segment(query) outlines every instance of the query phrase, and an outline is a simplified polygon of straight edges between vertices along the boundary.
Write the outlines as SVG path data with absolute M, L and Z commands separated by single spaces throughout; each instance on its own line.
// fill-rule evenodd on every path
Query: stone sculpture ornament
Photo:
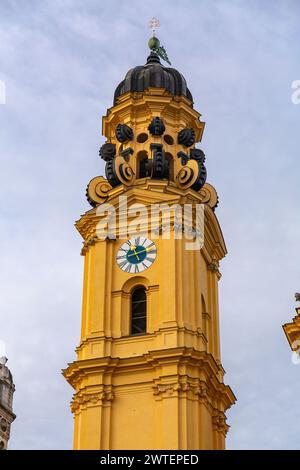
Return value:
M 127 141 L 131 141 L 133 138 L 133 131 L 128 125 L 124 124 L 118 124 L 118 125 L 115 130 L 115 134 L 117 139 L 120 143 L 123 143 Z
M 196 191 L 200 190 L 205 183 L 206 182 L 207 174 L 206 168 L 204 164 L 205 160 L 205 156 L 204 152 L 200 149 L 191 149 L 190 152 L 190 157 L 191 159 L 196 161 L 198 166 L 198 175 L 196 180 L 192 187 Z
M 101 146 L 99 153 L 102 159 L 106 162 L 105 169 L 106 178 L 110 187 L 113 188 L 121 184 L 128 186 L 133 183 L 135 176 L 131 161 L 134 156 L 134 151 L 132 147 L 128 147 L 120 151 L 118 155 L 116 153 L 116 144 L 107 142 Z M 190 188 L 198 192 L 205 184 L 207 175 L 205 165 L 205 156 L 203 151 L 192 147 L 188 152 L 180 151 L 176 154 L 181 161 L 181 168 L 176 172 L 175 181 L 180 188 L 185 189 Z M 140 165 L 144 167 L 139 169 L 139 173 L 143 177 L 149 177 L 155 179 L 170 179 L 170 163 L 165 154 L 163 144 L 154 142 L 150 144 L 151 155 L 147 156 Z M 178 143 L 187 147 L 193 145 L 195 141 L 195 131 L 191 128 L 184 128 L 178 134 Z M 156 116 L 152 120 L 148 127 L 149 132 L 154 136 L 162 136 L 165 131 L 165 125 L 163 121 L 160 117 Z M 115 130 L 116 137 L 119 141 L 124 142 L 133 138 L 133 133 L 131 128 L 125 124 L 118 124 Z M 88 200 L 93 205 L 95 201 L 88 193 Z
M 152 160 L 151 177 L 157 179 L 159 179 L 168 178 L 169 174 L 169 166 L 168 162 L 165 157 L 165 153 L 163 149 L 163 145 L 154 143 L 149 146 L 150 147 L 152 151 Z
M 203 151 L 199 149 L 191 149 L 189 157 L 183 152 L 178 152 L 178 157 L 181 158 L 181 161 L 184 166 L 180 170 L 177 175 L 176 180 L 178 184 L 182 189 L 186 189 L 191 188 L 196 191 L 198 191 L 202 188 L 205 183 L 207 175 L 206 169 L 204 164 L 205 160 L 205 155 Z
M 131 183 L 133 179 L 134 174 L 132 169 L 128 162 L 131 153 L 131 149 L 129 149 L 125 156 L 116 156 L 116 145 L 111 143 L 104 143 L 100 149 L 99 153 L 102 159 L 106 162 L 105 171 L 106 177 L 111 187 L 115 187 L 121 184 L 127 185 Z
M 210 206 L 214 212 L 218 205 L 219 199 L 218 200 L 218 195 L 214 187 L 208 183 L 205 183 L 204 185 L 199 192 L 202 198 L 201 202 L 206 204 Z
M 160 136 L 165 132 L 165 126 L 163 121 L 160 117 L 156 117 L 154 118 L 153 118 L 149 126 L 148 127 L 149 132 L 153 135 Z
M 188 147 L 192 146 L 195 142 L 195 131 L 191 128 L 183 128 L 178 134 L 178 143 L 183 146 Z
M 89 203 L 92 207 L 96 207 L 99 204 L 103 203 L 107 198 L 112 187 L 109 183 L 105 178 L 101 176 L 97 176 L 90 181 L 87 187 L 86 194 L 87 199 Z
M 106 162 L 112 161 L 116 154 L 116 145 L 111 143 L 106 143 L 102 145 L 99 151 L 99 154 L 102 159 Z

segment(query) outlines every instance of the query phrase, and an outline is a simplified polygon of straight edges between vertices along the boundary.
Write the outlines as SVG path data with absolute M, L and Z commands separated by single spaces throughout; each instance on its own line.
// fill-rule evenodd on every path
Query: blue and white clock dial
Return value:
M 146 270 L 152 265 L 156 258 L 157 254 L 157 249 L 155 243 L 149 239 L 141 236 L 136 236 L 122 244 L 117 253 L 116 259 L 119 266 L 123 271 L 132 274 L 136 274 Z

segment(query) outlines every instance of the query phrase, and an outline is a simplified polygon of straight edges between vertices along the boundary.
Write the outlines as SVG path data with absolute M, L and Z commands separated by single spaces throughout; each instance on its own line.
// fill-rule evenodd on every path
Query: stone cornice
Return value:
M 222 382 L 217 379 L 218 374 L 220 370 L 220 366 L 217 364 L 212 355 L 205 352 L 187 348 L 174 348 L 173 350 L 169 349 L 158 351 L 152 351 L 145 355 L 145 358 L 158 369 L 164 364 L 178 362 L 178 368 L 180 363 L 181 369 L 185 364 L 186 368 L 194 366 L 200 369 L 202 374 L 205 376 L 205 382 L 215 402 L 222 402 L 224 410 L 228 408 L 235 403 L 236 398 L 229 386 L 227 386 Z
M 179 348 L 167 349 L 156 351 L 152 351 L 142 356 L 127 358 L 99 358 L 76 361 L 63 371 L 63 375 L 74 388 L 76 384 L 81 384 L 83 378 L 89 375 L 110 374 L 129 372 L 154 368 L 157 372 L 153 387 L 154 396 L 169 396 L 175 393 L 189 393 L 200 399 L 205 403 L 222 411 L 226 410 L 235 403 L 236 399 L 231 389 L 217 378 L 220 368 L 214 359 L 212 355 L 189 348 Z M 176 370 L 187 371 L 171 375 L 163 376 L 161 372 L 165 366 L 169 370 L 170 365 L 176 365 Z M 200 374 L 199 376 L 190 375 L 190 370 Z M 97 395 L 97 400 L 101 400 L 104 398 Z
M 110 130 L 121 121 L 131 126 L 136 124 L 136 117 L 140 110 L 145 110 L 145 113 L 162 116 L 166 119 L 170 118 L 174 122 L 183 122 L 185 125 L 194 127 L 196 134 L 196 142 L 201 141 L 205 125 L 205 123 L 200 121 L 201 114 L 191 107 L 190 102 L 185 96 L 173 96 L 164 89 L 154 88 L 150 88 L 144 93 L 138 93 L 136 92 L 123 94 L 118 100 L 118 104 L 114 106 L 107 111 L 107 115 L 102 118 L 102 127 L 103 135 L 109 138 Z
M 98 373 L 96 374 L 112 373 L 118 364 L 119 360 L 118 358 L 103 357 L 101 358 L 85 359 L 68 364 L 67 368 L 62 370 L 62 372 L 67 381 L 75 388 L 75 385 L 82 380 L 83 377 L 91 374 Z
M 166 203 L 170 206 L 174 204 L 182 205 L 187 204 L 195 205 L 203 203 L 205 211 L 205 228 L 203 253 L 208 263 L 212 266 L 216 267 L 215 271 L 220 276 L 217 263 L 226 255 L 227 251 L 221 229 L 213 209 L 216 201 L 216 195 L 215 191 L 211 185 L 204 185 L 200 192 L 196 192 L 193 190 L 183 190 L 178 188 L 173 183 L 166 181 L 154 180 L 146 178 L 136 185 L 131 187 L 126 187 L 122 186 L 115 188 L 110 192 L 106 202 L 116 208 L 116 214 L 118 218 L 122 213 L 122 204 L 119 208 L 120 196 L 127 195 L 127 210 L 132 204 L 141 203 L 146 207 L 149 213 L 152 204 L 162 204 Z M 101 216 L 97 215 L 97 209 L 94 208 L 84 214 L 75 224 L 77 229 L 85 241 L 81 254 L 85 255 L 90 247 L 100 240 L 96 237 L 96 228 Z M 174 214 L 170 213 L 170 226 L 174 228 Z M 116 228 L 116 237 L 122 228 L 117 221 Z M 143 228 L 147 232 L 149 227 L 147 219 Z M 162 222 L 158 222 L 159 227 Z M 134 219 L 134 215 L 130 218 Z

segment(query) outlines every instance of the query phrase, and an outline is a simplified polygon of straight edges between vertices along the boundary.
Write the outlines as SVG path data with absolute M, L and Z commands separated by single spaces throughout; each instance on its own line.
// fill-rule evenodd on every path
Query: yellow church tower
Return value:
M 203 151 L 194 146 L 202 137 L 204 126 L 199 114 L 193 107 L 193 99 L 184 78 L 176 69 L 162 65 L 160 58 L 169 62 L 166 52 L 155 36 L 149 40 L 150 54 L 145 65 L 132 68 L 115 90 L 114 103 L 103 118 L 103 134 L 107 139 L 100 149 L 100 156 L 106 163 L 106 178 L 99 176 L 92 179 L 87 188 L 87 198 L 92 207 L 75 224 L 83 239 L 84 274 L 81 339 L 77 351 L 77 359 L 62 372 L 75 391 L 71 406 L 74 417 L 74 449 L 166 449 L 170 450 L 207 449 L 224 449 L 227 430 L 225 411 L 236 401 L 233 391 L 223 383 L 224 370 L 221 363 L 219 325 L 218 284 L 220 277 L 219 262 L 226 254 L 226 247 L 215 212 L 218 201 L 217 192 L 206 180 Z

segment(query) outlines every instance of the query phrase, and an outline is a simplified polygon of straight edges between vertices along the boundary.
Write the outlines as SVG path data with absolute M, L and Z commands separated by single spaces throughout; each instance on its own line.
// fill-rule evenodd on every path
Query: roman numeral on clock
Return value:
M 119 263 L 119 265 L 121 269 L 125 268 L 126 270 L 125 266 L 129 263 L 128 262 L 127 260 L 124 261 Z
M 128 263 L 128 266 L 126 266 L 125 271 L 125 272 L 130 273 L 131 267 L 132 265 Z

